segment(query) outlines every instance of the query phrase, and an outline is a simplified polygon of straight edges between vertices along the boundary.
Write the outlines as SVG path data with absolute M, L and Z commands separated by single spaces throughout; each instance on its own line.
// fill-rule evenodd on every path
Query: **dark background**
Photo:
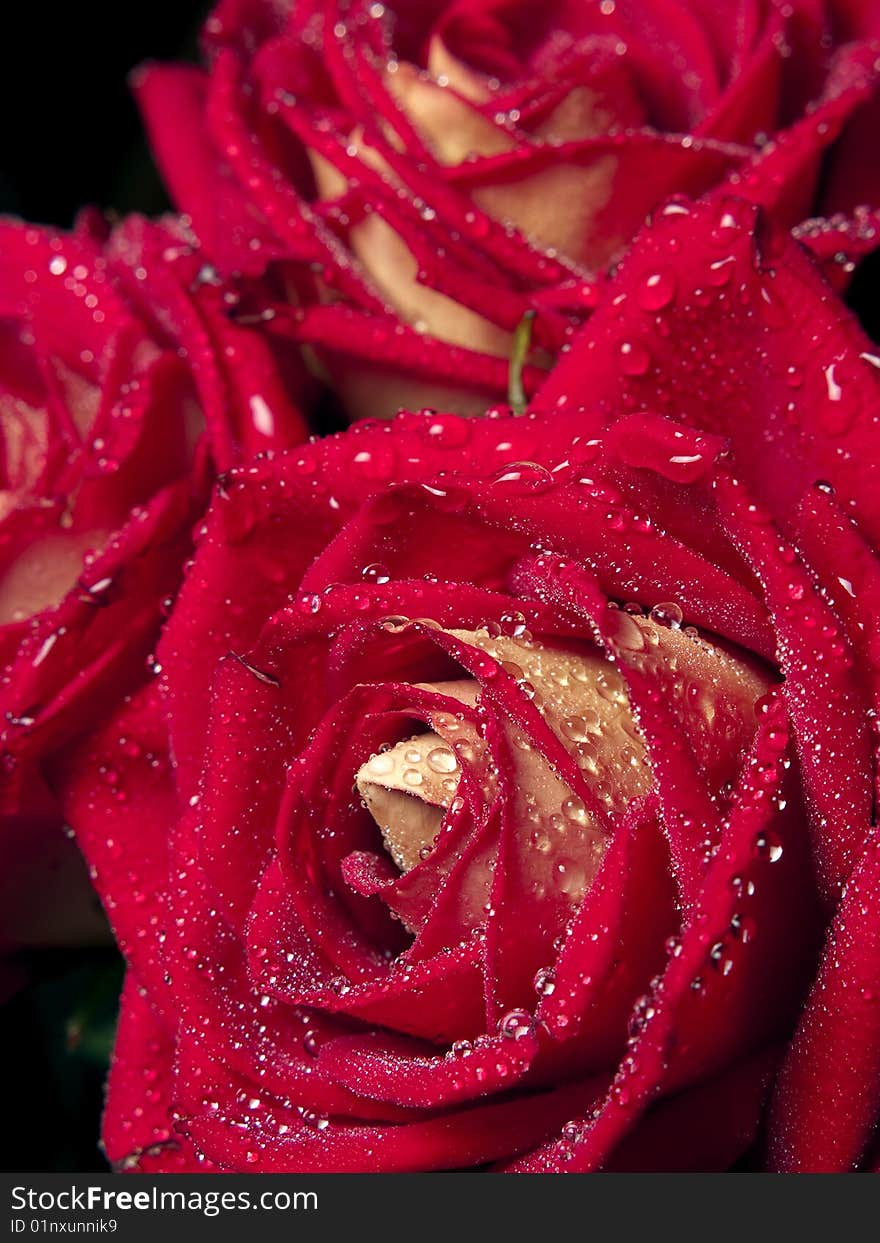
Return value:
M 69 226 L 80 206 L 90 203 L 122 212 L 136 210 L 154 214 L 168 205 L 141 136 L 139 119 L 127 87 L 127 74 L 144 59 L 195 59 L 199 23 L 210 6 L 205 0 L 47 0 L 20 0 L 4 7 L 0 70 L 0 212 L 17 214 L 36 222 Z
M 92 204 L 121 213 L 135 210 L 155 215 L 169 206 L 142 136 L 139 118 L 127 88 L 127 74 L 144 59 L 196 59 L 197 31 L 208 4 L 192 0 L 84 0 L 25 0 L 4 7 L 0 60 L 0 213 L 20 215 L 31 221 L 68 227 L 82 205 Z M 64 949 L 26 953 L 15 964 L 16 987 L 0 1011 L 0 1096 L 4 1117 L 0 1129 L 0 1170 L 83 1171 L 108 1169 L 97 1145 L 101 1104 L 122 973 L 119 955 L 110 948 Z

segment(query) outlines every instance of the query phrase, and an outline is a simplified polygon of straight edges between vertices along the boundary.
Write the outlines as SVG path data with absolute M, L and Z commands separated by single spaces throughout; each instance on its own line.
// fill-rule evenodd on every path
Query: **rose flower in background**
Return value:
M 872 817 L 878 650 L 861 619 L 878 608 L 877 357 L 788 232 L 761 225 L 749 204 L 727 200 L 698 207 L 675 203 L 637 241 L 572 350 L 525 418 L 406 414 L 233 471 L 218 492 L 159 649 L 160 674 L 54 770 L 54 782 L 87 857 L 129 966 L 104 1125 L 106 1152 L 121 1169 L 281 1171 L 726 1169 L 738 1161 L 778 1171 L 870 1168 L 880 1105 L 878 843 Z M 644 289 L 667 291 L 646 308 Z
M 2 350 L 3 468 L 0 587 L 0 749 L 2 753 L 2 942 L 54 938 L 75 888 L 68 866 L 74 850 L 59 833 L 57 813 L 40 780 L 39 765 L 73 737 L 94 727 L 123 694 L 148 677 L 146 665 L 192 549 L 191 529 L 205 508 L 214 476 L 259 449 L 299 442 L 305 426 L 276 373 L 269 348 L 249 330 L 227 324 L 222 289 L 178 224 L 131 220 L 106 237 L 101 222 L 84 220 L 72 235 L 10 223 L 0 225 L 0 327 Z
M 694 196 L 732 188 L 793 228 L 845 279 L 855 260 L 876 244 L 880 193 L 876 163 L 864 157 L 880 118 L 880 18 L 869 0 L 714 3 L 710 0 L 553 0 L 287 0 L 222 0 L 204 28 L 206 67 L 150 67 L 138 78 L 138 93 L 158 162 L 178 207 L 191 214 L 201 241 L 224 275 L 272 272 L 275 298 L 255 300 L 273 330 L 310 348 L 310 358 L 331 378 L 351 419 L 425 406 L 476 413 L 505 396 L 514 329 L 526 314 L 535 315 L 532 364 L 524 376 L 528 393 L 595 304 L 601 279 L 650 212 L 675 192 Z M 809 218 L 839 212 L 830 223 Z

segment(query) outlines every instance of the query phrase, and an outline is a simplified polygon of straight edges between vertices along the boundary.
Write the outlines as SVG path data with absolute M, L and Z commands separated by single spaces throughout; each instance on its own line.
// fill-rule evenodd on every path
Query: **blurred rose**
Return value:
M 786 232 L 756 229 L 753 208 L 732 200 L 661 215 L 622 265 L 582 337 L 525 418 L 403 414 L 234 472 L 218 496 L 159 649 L 162 673 L 54 775 L 129 965 L 103 1133 L 108 1154 L 121 1168 L 327 1171 L 498 1168 L 507 1170 L 724 1169 L 741 1159 L 776 1170 L 868 1167 L 880 1109 L 879 923 L 874 902 L 880 862 L 873 812 L 875 758 L 868 710 L 876 711 L 880 658 L 862 617 L 879 606 L 876 406 L 880 363 Z M 676 296 L 648 310 L 638 296 L 659 272 Z M 144 1066 L 155 1085 L 144 1104 Z
M 0 404 L 2 408 L 3 476 L 0 497 L 0 722 L 3 908 L 0 941 L 56 939 L 70 903 L 49 897 L 74 892 L 75 850 L 58 835 L 57 814 L 40 781 L 39 766 L 73 737 L 94 728 L 111 706 L 148 677 L 146 662 L 173 600 L 191 544 L 191 528 L 204 510 L 214 476 L 259 449 L 298 443 L 305 426 L 284 391 L 268 347 L 249 330 L 227 325 L 222 286 L 179 225 L 130 220 L 105 237 L 102 222 L 85 219 L 71 235 L 9 222 L 0 225 Z
M 620 254 L 648 213 L 675 192 L 696 195 L 732 186 L 790 228 L 821 212 L 850 214 L 802 227 L 804 238 L 828 263 L 846 268 L 876 243 L 877 217 L 857 206 L 880 206 L 876 161 L 870 157 L 878 116 L 877 6 L 867 2 L 734 3 L 566 0 L 397 0 L 384 6 L 367 0 L 222 0 L 206 24 L 204 42 L 209 69 L 152 67 L 138 78 L 138 91 L 159 163 L 175 198 L 224 273 L 275 271 L 274 330 L 311 347 L 353 418 L 425 406 L 479 413 L 506 394 L 513 331 L 527 312 L 535 312 L 533 365 L 525 377 L 528 392 L 595 303 L 599 275 Z

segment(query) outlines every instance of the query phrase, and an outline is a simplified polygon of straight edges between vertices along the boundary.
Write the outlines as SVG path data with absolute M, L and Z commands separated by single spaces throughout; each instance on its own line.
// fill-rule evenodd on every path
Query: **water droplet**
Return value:
M 645 640 L 644 631 L 632 617 L 623 612 L 618 612 L 616 618 L 615 639 L 618 645 L 624 649 L 635 652 L 642 652 L 645 648 Z
M 735 262 L 733 255 L 712 262 L 706 274 L 707 283 L 717 288 L 729 284 L 733 275 Z
M 676 602 L 663 602 L 654 606 L 650 612 L 650 617 L 656 624 L 669 629 L 680 629 L 683 619 L 683 611 Z
M 527 634 L 527 620 L 523 614 L 519 612 L 512 611 L 503 613 L 499 620 L 500 632 L 511 637 L 524 638 Z
M 780 841 L 768 831 L 762 831 L 754 838 L 753 849 L 754 857 L 773 863 L 779 862 L 783 854 L 783 847 Z
M 390 615 L 381 619 L 379 623 L 383 629 L 391 633 L 399 633 L 407 628 L 411 623 L 411 619 L 403 615 Z
M 306 614 L 315 614 L 320 611 L 322 605 L 322 601 L 319 595 L 312 593 L 306 593 L 298 599 L 298 607 L 300 611 Z
M 579 743 L 586 742 L 592 736 L 601 735 L 601 728 L 598 714 L 594 711 L 588 709 L 583 716 L 575 716 L 564 718 L 561 724 L 562 733 L 572 741 Z
M 429 752 L 426 758 L 428 766 L 435 772 L 439 774 L 450 774 L 456 771 L 458 767 L 458 762 L 452 750 L 447 747 L 438 747 Z
M 555 482 L 550 472 L 543 466 L 535 462 L 523 461 L 509 464 L 499 470 L 490 486 L 494 492 L 513 497 L 525 497 L 542 494 L 555 486 Z
M 439 415 L 430 411 L 430 416 L 425 421 L 424 432 L 432 444 L 445 448 L 460 448 L 470 441 L 472 434 L 470 420 L 464 417 L 451 415 Z
M 635 377 L 646 374 L 651 364 L 651 355 L 643 345 L 637 342 L 624 341 L 620 343 L 617 350 L 620 369 L 624 374 Z
M 646 1024 L 655 1015 L 655 1008 L 652 996 L 646 993 L 636 1001 L 628 1022 L 628 1033 L 631 1040 L 639 1036 Z
M 319 1041 L 317 1032 L 309 1028 L 303 1035 L 302 1041 L 305 1052 L 311 1056 L 317 1056 L 319 1049 Z
M 658 271 L 649 275 L 640 286 L 637 296 L 640 306 L 644 309 L 650 311 L 658 311 L 668 306 L 674 299 L 676 292 L 677 284 L 675 275 L 668 271 Z
M 390 574 L 386 567 L 379 563 L 372 563 L 363 567 L 361 571 L 361 575 L 364 581 L 372 583 L 381 584 L 387 583 L 390 579 Z
M 517 1040 L 526 1038 L 534 1032 L 534 1017 L 527 1011 L 518 1009 L 510 1011 L 502 1017 L 498 1024 L 499 1034 L 504 1038 Z
M 840 402 L 842 395 L 842 389 L 835 376 L 835 364 L 832 364 L 825 369 L 824 373 L 829 401 L 834 402 Z
M 556 978 L 554 970 L 550 967 L 539 969 L 534 978 L 534 987 L 536 992 L 542 996 L 551 996 L 555 990 L 556 984 Z

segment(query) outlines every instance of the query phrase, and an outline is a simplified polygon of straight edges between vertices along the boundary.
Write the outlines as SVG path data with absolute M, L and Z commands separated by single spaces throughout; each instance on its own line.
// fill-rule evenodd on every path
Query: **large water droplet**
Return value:
M 661 270 L 647 276 L 638 290 L 637 299 L 643 309 L 651 311 L 658 311 L 668 306 L 675 297 L 677 285 L 676 277 L 672 272 Z
M 495 476 L 490 486 L 494 492 L 513 497 L 525 497 L 546 492 L 555 486 L 555 482 L 550 472 L 544 466 L 534 462 L 524 461 L 509 464 L 502 468 Z

